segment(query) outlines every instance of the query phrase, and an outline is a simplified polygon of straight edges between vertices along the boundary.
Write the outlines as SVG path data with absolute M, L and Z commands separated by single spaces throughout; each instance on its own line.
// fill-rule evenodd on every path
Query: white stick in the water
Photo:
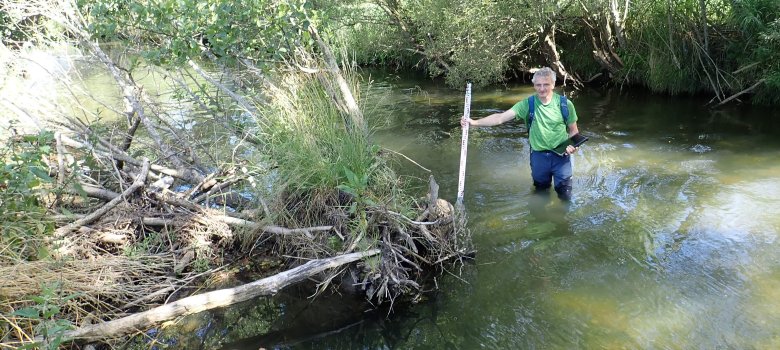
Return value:
M 458 183 L 457 204 L 462 205 L 464 196 L 465 176 L 467 152 L 469 125 L 467 122 L 462 129 L 461 151 Z M 471 83 L 468 83 L 466 88 L 463 119 L 469 119 L 470 113 L 471 91 Z

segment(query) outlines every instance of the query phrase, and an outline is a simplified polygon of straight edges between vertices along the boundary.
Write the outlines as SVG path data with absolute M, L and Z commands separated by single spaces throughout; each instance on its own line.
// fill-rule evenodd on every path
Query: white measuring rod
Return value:
M 467 122 L 462 129 L 461 149 L 458 184 L 457 200 L 457 204 L 462 205 L 464 196 L 465 178 L 467 151 L 469 129 L 469 125 Z M 471 89 L 471 83 L 467 83 L 465 96 L 464 111 L 463 118 L 468 120 L 470 117 Z

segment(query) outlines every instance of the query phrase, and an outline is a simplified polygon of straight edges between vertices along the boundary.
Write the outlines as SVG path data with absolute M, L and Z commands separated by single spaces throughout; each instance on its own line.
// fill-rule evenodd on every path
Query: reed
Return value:
M 348 206 L 351 198 L 357 197 L 365 203 L 371 202 L 376 203 L 387 202 L 397 184 L 391 182 L 398 180 L 386 159 L 380 155 L 379 148 L 371 143 L 370 134 L 354 128 L 349 115 L 334 99 L 329 80 L 322 76 L 327 72 L 307 73 L 298 69 L 292 69 L 280 79 L 280 83 L 268 93 L 270 103 L 266 105 L 256 122 L 261 133 L 259 137 L 274 166 L 274 187 L 280 201 L 279 207 L 288 209 L 289 218 L 297 217 L 303 221 L 296 224 L 304 225 L 317 224 L 311 221 L 324 219 L 313 214 L 322 213 L 326 206 Z M 357 93 L 361 91 L 357 75 L 347 64 L 345 74 L 353 92 Z M 314 65 L 313 61 L 307 61 L 300 64 Z

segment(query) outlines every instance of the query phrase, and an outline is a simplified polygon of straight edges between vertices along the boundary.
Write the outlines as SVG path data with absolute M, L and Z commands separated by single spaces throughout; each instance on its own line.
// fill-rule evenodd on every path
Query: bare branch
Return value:
M 54 237 L 60 238 L 84 225 L 86 225 L 94 221 L 116 206 L 145 184 L 145 180 L 148 174 L 150 165 L 148 159 L 144 157 L 142 171 L 136 178 L 132 185 L 125 190 L 121 195 L 115 198 L 91 214 L 68 225 L 57 229 L 54 233 Z

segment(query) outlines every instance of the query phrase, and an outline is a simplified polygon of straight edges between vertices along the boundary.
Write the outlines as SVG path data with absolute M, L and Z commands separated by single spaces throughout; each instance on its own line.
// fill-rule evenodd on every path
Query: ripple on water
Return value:
M 682 170 L 689 174 L 699 173 L 710 174 L 714 174 L 718 171 L 715 167 L 716 163 L 713 159 L 694 159 L 692 160 L 685 160 L 679 163 Z
M 690 150 L 696 153 L 704 153 L 709 152 L 713 149 L 709 146 L 708 146 L 700 144 L 696 144 L 690 148 Z
M 721 239 L 737 242 L 752 241 L 768 243 L 774 242 L 777 238 L 778 233 L 776 229 L 780 223 L 780 207 L 776 204 L 780 196 L 780 179 L 768 179 L 756 181 L 745 181 L 729 186 L 722 186 L 716 190 L 714 198 L 705 204 L 699 212 L 698 229 L 707 232 L 719 235 Z
M 769 325 L 780 323 L 780 309 L 775 298 L 767 299 L 767 295 L 778 295 L 774 292 L 767 293 L 766 285 L 780 286 L 780 262 L 774 253 L 777 249 L 777 228 L 780 221 L 780 208 L 775 204 L 780 192 L 780 180 L 765 179 L 756 181 L 743 181 L 736 185 L 712 187 L 712 197 L 697 196 L 702 205 L 695 205 L 690 217 L 691 224 L 679 235 L 676 243 L 659 253 L 660 274 L 657 280 L 663 287 L 661 292 L 668 298 L 659 307 L 665 330 L 658 337 L 678 339 L 681 347 L 713 348 L 723 344 L 731 344 L 737 348 L 752 344 L 777 344 Z M 643 334 L 649 335 L 647 327 L 656 323 L 646 317 L 638 323 L 644 324 Z M 638 293 L 643 298 L 652 297 L 653 293 Z

